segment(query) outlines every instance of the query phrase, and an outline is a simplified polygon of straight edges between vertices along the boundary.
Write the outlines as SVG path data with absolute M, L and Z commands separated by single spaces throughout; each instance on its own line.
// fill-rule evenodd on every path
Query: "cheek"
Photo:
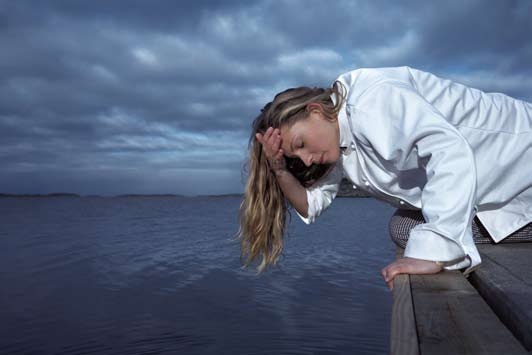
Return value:
M 331 158 L 332 160 L 337 161 L 340 157 L 340 150 L 338 146 L 335 146 L 333 150 L 332 148 L 331 154 Z

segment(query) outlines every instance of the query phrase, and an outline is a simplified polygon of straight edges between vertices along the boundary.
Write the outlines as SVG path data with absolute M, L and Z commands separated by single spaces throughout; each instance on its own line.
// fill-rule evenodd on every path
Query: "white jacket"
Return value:
M 308 218 L 299 217 L 309 224 L 335 199 L 341 178 L 345 175 L 357 187 L 399 208 L 420 209 L 427 222 L 412 228 L 404 255 L 413 258 L 449 262 L 449 269 L 467 268 L 467 273 L 480 264 L 481 260 L 472 238 L 471 224 L 475 213 L 496 243 L 532 220 L 532 104 L 498 93 L 487 93 L 408 67 L 360 69 L 341 75 L 338 79 L 347 89 L 347 99 L 339 112 L 340 146 L 348 148 L 331 172 L 307 190 Z

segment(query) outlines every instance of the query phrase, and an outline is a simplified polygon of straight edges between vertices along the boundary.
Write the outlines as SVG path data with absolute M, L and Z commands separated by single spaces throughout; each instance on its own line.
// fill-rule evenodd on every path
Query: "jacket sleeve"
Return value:
M 307 224 L 313 223 L 318 216 L 330 205 L 337 194 L 339 189 L 339 186 L 343 176 L 343 171 L 340 159 L 328 174 L 320 179 L 312 186 L 306 189 L 308 208 L 307 213 L 308 217 L 304 217 L 296 211 L 299 217 Z
M 476 170 L 474 156 L 471 148 L 465 139 L 454 126 L 447 122 L 443 115 L 408 83 L 397 81 L 384 81 L 367 90 L 358 102 L 363 112 L 358 122 L 355 113 L 355 118 L 373 159 L 377 159 L 379 164 L 391 167 L 398 173 L 413 159 L 417 160 L 417 165 L 426 172 L 426 182 L 422 189 L 421 196 L 422 213 L 426 223 L 417 226 L 411 230 L 404 254 L 407 257 L 448 263 L 448 269 L 467 267 L 471 268 L 480 263 L 480 257 L 473 241 L 471 223 L 473 218 L 476 198 Z

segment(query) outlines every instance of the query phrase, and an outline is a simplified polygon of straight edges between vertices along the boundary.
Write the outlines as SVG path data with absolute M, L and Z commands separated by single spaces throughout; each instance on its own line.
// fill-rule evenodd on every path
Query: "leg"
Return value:
M 395 244 L 402 248 L 405 248 L 409 235 L 411 229 L 420 224 L 425 223 L 425 221 L 421 212 L 417 210 L 404 210 L 398 209 L 391 218 L 389 224 L 390 237 Z M 476 217 L 475 217 L 472 224 L 473 238 L 476 244 L 494 244 L 489 234 Z M 532 242 L 532 222 L 512 234 L 503 240 L 502 243 L 511 242 Z

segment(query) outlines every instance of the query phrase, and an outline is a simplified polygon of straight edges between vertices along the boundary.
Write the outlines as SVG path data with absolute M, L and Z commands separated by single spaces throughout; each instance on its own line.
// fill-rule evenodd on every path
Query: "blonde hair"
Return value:
M 309 112 L 308 105 L 312 103 L 320 103 L 326 119 L 337 120 L 337 114 L 345 98 L 345 89 L 341 83 L 336 81 L 331 88 L 315 88 L 303 87 L 288 89 L 276 95 L 273 101 L 265 105 L 258 117 L 253 122 L 249 145 L 248 175 L 243 202 L 241 203 L 239 217 L 240 227 L 237 235 L 241 243 L 241 264 L 245 258 L 245 267 L 249 266 L 257 257 L 262 256 L 262 260 L 257 268 L 260 273 L 270 264 L 276 265 L 283 249 L 283 242 L 288 204 L 277 181 L 274 173 L 270 168 L 266 158 L 262 151 L 262 144 L 255 139 L 255 133 L 264 133 L 269 127 L 278 128 L 284 125 L 291 125 L 300 120 L 308 118 Z M 300 182 L 303 186 L 308 187 L 330 170 L 331 165 L 312 165 L 308 168 L 300 159 L 284 157 L 287 161 L 287 168 Z M 336 104 L 331 99 L 331 94 L 335 94 Z

